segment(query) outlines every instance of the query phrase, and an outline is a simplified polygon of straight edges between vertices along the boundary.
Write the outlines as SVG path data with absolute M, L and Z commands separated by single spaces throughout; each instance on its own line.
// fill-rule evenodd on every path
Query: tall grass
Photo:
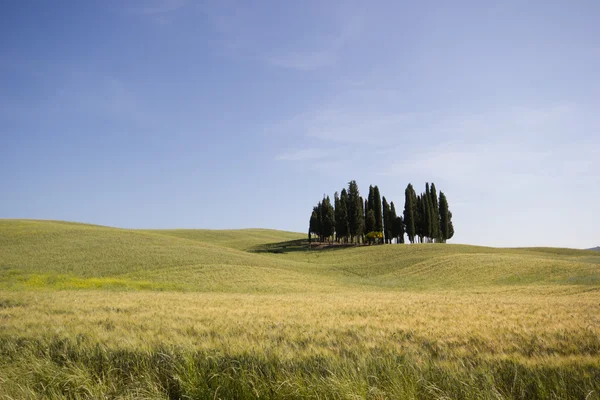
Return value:
M 0 221 L 0 399 L 50 398 L 61 399 L 115 398 L 148 399 L 312 398 L 505 399 L 599 399 L 600 388 L 600 253 L 564 249 L 502 249 L 449 245 L 381 246 L 315 251 L 303 247 L 300 234 L 264 230 L 234 231 L 135 231 L 60 222 Z

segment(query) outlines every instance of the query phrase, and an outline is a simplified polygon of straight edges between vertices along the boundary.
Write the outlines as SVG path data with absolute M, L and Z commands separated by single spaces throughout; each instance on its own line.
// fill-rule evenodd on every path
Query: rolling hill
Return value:
M 600 389 L 600 252 L 557 248 L 502 249 L 452 244 L 393 245 L 350 247 L 320 245 L 309 249 L 304 234 L 260 229 L 219 231 L 203 230 L 131 230 L 56 221 L 0 220 L 0 398 L 86 399 L 90 398 L 203 399 L 406 398 L 410 399 L 449 398 L 481 399 L 592 398 Z
M 130 230 L 56 221 L 2 220 L 0 224 L 0 285 L 4 287 L 105 288 L 195 291 L 256 292 L 291 292 L 340 290 L 361 288 L 365 290 L 439 290 L 514 287 L 529 285 L 578 290 L 600 285 L 600 254 L 592 251 L 550 248 L 501 249 L 474 246 L 446 244 L 394 245 L 340 248 L 335 247 L 318 250 L 308 250 L 303 234 L 260 229 L 214 231 L 208 230 Z

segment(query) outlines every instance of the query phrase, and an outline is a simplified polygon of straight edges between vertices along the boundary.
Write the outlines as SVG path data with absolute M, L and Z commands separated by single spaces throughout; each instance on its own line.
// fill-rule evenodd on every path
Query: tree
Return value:
M 335 240 L 339 242 L 340 237 L 339 239 L 338 221 L 338 217 L 340 206 L 340 201 L 338 192 L 336 191 L 334 194 L 334 207 L 336 224 L 335 225 Z
M 431 236 L 433 240 L 439 241 L 441 240 L 440 221 L 440 213 L 438 200 L 436 188 L 434 183 L 432 181 L 430 189 L 430 193 L 432 216 L 432 227 Z
M 322 204 L 320 201 L 317 206 L 313 207 L 313 211 L 311 216 L 309 229 L 311 233 L 316 234 L 320 241 L 322 241 Z
M 377 186 L 374 186 L 373 191 L 373 203 L 371 204 L 371 208 L 374 212 L 375 220 L 375 225 L 374 230 L 378 232 L 383 232 L 382 208 L 382 201 L 381 197 L 380 192 Z
M 395 206 L 393 200 L 390 204 L 390 207 L 388 219 L 390 228 L 390 243 L 392 238 L 395 238 L 397 243 L 404 243 L 404 231 L 403 226 L 399 226 L 399 223 L 402 224 L 402 218 L 397 216 Z
M 406 233 L 408 236 L 410 242 L 414 244 L 415 232 L 415 225 L 416 203 L 416 194 L 412 185 L 410 182 L 405 190 L 404 222 L 406 229 Z
M 376 217 L 375 216 L 374 210 L 370 209 L 369 211 L 368 209 L 367 216 L 365 222 L 365 226 L 368 227 L 372 227 L 372 229 L 370 230 L 366 229 L 367 232 L 365 233 L 375 232 L 379 232 L 374 230 L 375 222 Z
M 402 216 L 396 216 L 394 220 L 394 230 L 396 234 L 397 243 L 403 244 L 405 241 L 404 237 L 405 233 L 405 227 Z
M 440 227 L 441 240 L 444 242 L 452 237 L 454 233 L 454 230 L 452 222 L 452 213 L 450 212 L 447 199 L 444 193 L 440 191 L 439 200 Z
M 391 243 L 392 233 L 392 223 L 390 217 L 390 206 L 387 202 L 385 195 L 382 199 L 383 213 L 383 221 L 384 243 Z
M 346 243 L 349 234 L 348 215 L 348 195 L 345 187 L 341 192 L 339 200 L 339 204 L 336 208 L 336 235 L 338 239 L 343 239 Z
M 381 232 L 372 231 L 367 234 L 366 237 L 367 242 L 370 244 L 383 241 L 383 233 Z M 371 212 L 372 212 L 372 210 L 368 211 Z
M 372 220 L 369 216 L 369 211 L 372 211 L 371 204 L 368 200 L 365 200 L 364 210 L 365 216 L 365 226 L 364 230 L 366 234 L 367 233 L 375 230 L 375 218 L 374 213 Z
M 360 223 L 360 229 L 358 235 L 361 239 L 363 244 L 365 242 L 364 238 L 365 230 L 365 210 L 364 205 L 366 202 L 361 195 L 360 200 L 360 214 L 361 218 Z M 357 237 L 357 241 L 358 243 L 358 239 Z
M 424 235 L 424 218 L 425 220 L 424 213 L 425 215 L 423 200 L 421 195 L 418 195 L 416 199 L 415 223 L 415 235 L 418 239 L 418 242 L 422 243 Z
M 317 207 L 313 207 L 313 209 L 310 220 L 309 225 L 309 243 L 311 240 L 311 235 L 316 233 L 319 237 L 320 236 L 318 224 L 319 226 L 319 223 L 318 211 Z
M 362 201 L 356 181 L 353 180 L 348 183 L 348 215 L 349 235 L 352 242 L 362 234 L 364 217 Z
M 335 231 L 335 210 L 331 204 L 329 196 L 325 196 L 322 202 L 322 232 L 323 239 L 332 237 Z

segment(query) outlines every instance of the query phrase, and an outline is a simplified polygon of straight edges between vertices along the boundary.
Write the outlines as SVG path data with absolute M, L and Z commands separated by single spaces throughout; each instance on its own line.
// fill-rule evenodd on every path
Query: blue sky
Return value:
M 499 246 L 535 246 L 592 247 L 600 244 L 598 203 L 600 198 L 600 1 L 462 1 L 384 2 L 318 1 L 286 2 L 186 1 L 182 0 L 56 1 L 1 2 L 0 14 L 0 218 L 61 219 L 130 228 L 234 228 L 259 227 L 306 231 L 312 206 L 326 193 L 331 195 L 355 178 L 365 195 L 370 184 L 377 184 L 385 197 L 403 208 L 405 187 L 410 181 L 420 192 L 429 181 L 447 194 L 457 232 L 452 242 Z

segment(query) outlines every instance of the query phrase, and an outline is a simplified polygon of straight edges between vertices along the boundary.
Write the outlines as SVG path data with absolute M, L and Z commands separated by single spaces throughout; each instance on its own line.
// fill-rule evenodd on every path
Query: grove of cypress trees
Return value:
M 394 202 L 389 203 L 385 197 L 381 197 L 378 186 L 370 185 L 368 198 L 364 199 L 360 195 L 357 183 L 353 180 L 348 183 L 348 190 L 342 188 L 341 195 L 335 192 L 333 206 L 329 196 L 324 195 L 322 200 L 313 208 L 309 222 L 308 239 L 312 241 L 313 235 L 317 235 L 321 242 L 332 239 L 340 243 L 344 242 L 365 243 L 365 235 L 374 232 L 378 232 L 378 239 L 383 238 L 383 243 L 391 243 L 395 237 L 397 243 L 404 243 L 404 235 L 407 234 L 410 243 L 415 243 L 415 237 L 419 243 L 436 242 L 444 242 L 453 237 L 454 231 L 452 216 L 445 194 L 440 191 L 438 198 L 435 183 L 426 183 L 424 193 L 417 195 L 412 185 L 408 184 L 405 190 L 405 205 L 402 215 L 397 215 Z M 370 242 L 375 241 L 370 237 Z

